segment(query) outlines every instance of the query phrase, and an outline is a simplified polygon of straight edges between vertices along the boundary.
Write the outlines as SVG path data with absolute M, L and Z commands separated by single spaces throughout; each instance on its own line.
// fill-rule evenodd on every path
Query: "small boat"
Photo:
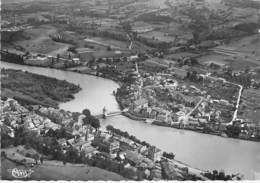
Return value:
M 146 123 L 150 124 L 154 122 L 154 119 L 146 119 L 145 122 Z

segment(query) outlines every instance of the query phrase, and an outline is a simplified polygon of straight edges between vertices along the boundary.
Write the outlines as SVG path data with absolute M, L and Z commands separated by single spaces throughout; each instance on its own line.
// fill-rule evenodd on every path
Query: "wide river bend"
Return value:
M 190 131 L 181 130 L 165 127 L 149 125 L 139 121 L 132 120 L 123 116 L 114 116 L 100 122 L 103 128 L 107 125 L 110 124 L 117 128 L 124 130 L 142 140 L 144 140 L 160 148 L 164 151 L 176 153 L 176 159 L 177 159 L 194 167 L 205 170 L 225 170 L 226 173 L 243 173 L 246 179 L 260 179 L 260 143 L 222 137 L 198 133 Z M 85 75 L 68 71 L 20 65 L 5 62 L 1 62 L 1 67 L 21 70 L 69 81 L 69 82 L 80 85 L 82 89 L 79 93 L 75 94 L 75 100 L 60 104 L 61 109 L 77 112 L 81 112 L 85 108 L 90 109 L 93 114 L 101 114 L 103 108 L 105 105 L 109 112 L 119 111 L 119 107 L 112 93 L 120 86 L 118 84 L 110 80 L 88 75 Z

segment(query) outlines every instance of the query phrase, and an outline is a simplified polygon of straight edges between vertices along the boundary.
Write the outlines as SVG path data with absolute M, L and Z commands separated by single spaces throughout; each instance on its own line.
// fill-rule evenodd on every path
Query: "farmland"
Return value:
M 13 42 L 12 44 L 17 45 L 15 46 L 20 48 L 20 49 L 35 53 L 39 53 L 44 54 L 55 56 L 58 54 L 62 54 L 67 50 L 70 45 L 69 44 L 61 43 L 56 42 L 51 39 L 50 36 L 56 33 L 57 29 L 52 26 L 48 26 L 44 25 L 37 28 L 33 28 L 25 30 L 23 33 L 25 39 L 21 39 Z M 6 47 L 10 47 L 13 45 L 9 45 Z
M 260 125 L 259 121 L 260 117 L 260 94 L 259 90 L 255 90 L 251 89 L 250 90 L 246 90 L 243 92 L 242 99 L 242 103 L 241 107 L 239 111 L 240 113 L 240 117 L 245 120 L 250 122 L 257 123 Z

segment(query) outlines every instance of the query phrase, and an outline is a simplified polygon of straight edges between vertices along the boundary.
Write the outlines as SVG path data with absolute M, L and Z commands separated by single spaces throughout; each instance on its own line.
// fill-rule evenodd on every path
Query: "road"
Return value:
M 132 50 L 133 42 L 131 38 L 127 32 L 127 36 L 130 42 L 130 44 L 128 48 L 130 49 L 128 50 Z
M 226 83 L 237 86 L 240 88 L 239 91 L 237 100 L 236 105 L 236 110 L 234 112 L 232 120 L 228 123 L 226 124 L 228 125 L 232 125 L 233 123 L 237 118 L 237 114 L 239 107 L 241 99 L 243 88 L 243 86 L 232 82 L 226 81 L 226 79 L 222 78 L 218 78 L 210 76 L 209 75 L 208 73 L 207 75 L 203 75 L 201 76 L 207 77 L 211 79 L 217 80 L 221 80 L 219 79 L 223 80 L 224 83 Z
M 196 110 L 203 101 L 205 99 L 203 97 L 199 97 L 202 98 L 200 100 L 192 110 L 186 115 L 186 119 Z

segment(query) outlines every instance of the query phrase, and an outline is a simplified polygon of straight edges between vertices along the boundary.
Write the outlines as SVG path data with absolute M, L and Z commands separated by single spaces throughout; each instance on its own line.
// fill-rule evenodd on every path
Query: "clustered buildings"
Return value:
M 47 108 L 42 106 L 30 106 L 29 109 L 22 106 L 14 99 L 7 98 L 1 100 L 1 106 L 3 110 L 1 112 L 1 128 L 5 130 L 2 132 L 6 134 L 11 138 L 15 138 L 15 132 L 20 126 L 29 132 L 35 132 L 39 136 L 53 136 L 56 130 L 65 129 L 67 134 L 66 137 L 58 137 L 57 141 L 64 155 L 69 152 L 72 147 L 75 150 L 80 154 L 84 154 L 85 158 L 92 159 L 92 158 L 101 160 L 108 159 L 122 164 L 124 168 L 135 172 L 140 171 L 144 173 L 147 179 L 153 174 L 153 179 L 157 180 L 162 179 L 161 174 L 162 169 L 160 162 L 163 158 L 161 150 L 153 146 L 148 145 L 144 145 L 139 142 L 130 139 L 112 131 L 105 131 L 98 129 L 94 129 L 92 126 L 84 124 L 85 115 L 79 115 L 76 123 L 72 118 L 72 113 L 51 108 Z M 177 176 L 181 177 L 183 176 L 180 172 Z M 137 178 L 135 174 L 133 179 Z M 27 161 L 28 157 L 24 159 Z M 27 162 L 33 162 L 31 160 Z

